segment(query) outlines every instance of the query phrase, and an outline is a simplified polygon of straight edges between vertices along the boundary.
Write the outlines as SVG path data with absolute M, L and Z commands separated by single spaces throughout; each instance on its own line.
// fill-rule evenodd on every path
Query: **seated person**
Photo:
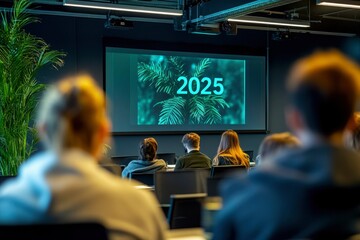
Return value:
M 360 152 L 360 112 L 355 112 L 348 125 L 347 129 L 345 133 L 345 142 L 346 146 L 347 146 L 359 152 Z
M 297 137 L 292 134 L 288 132 L 284 132 L 282 133 L 277 133 L 271 134 L 263 139 L 262 143 L 260 144 L 258 156 L 256 158 L 256 163 L 257 165 L 261 164 L 264 160 L 265 159 L 273 158 L 274 157 L 278 154 L 283 153 L 287 150 L 300 147 L 300 141 Z
M 214 158 L 213 161 L 213 165 L 217 166 L 218 165 L 238 165 L 245 166 L 248 168 L 250 167 L 250 163 L 249 156 L 245 153 L 241 149 L 239 140 L 238 135 L 235 131 L 231 130 L 227 130 L 222 134 L 220 142 L 218 147 L 217 154 Z
M 180 157 L 176 162 L 175 169 L 174 167 L 175 172 L 177 170 L 189 168 L 197 168 L 210 169 L 211 167 L 211 159 L 207 156 L 204 154 L 200 152 L 200 137 L 198 134 L 194 133 L 188 133 L 184 135 L 182 139 L 182 143 L 185 149 L 186 153 L 185 155 Z
M 270 161 L 265 161 L 261 166 L 241 179 L 230 179 L 223 182 L 220 190 L 223 203 L 223 208 L 217 213 L 216 218 L 213 240 L 262 239 L 349 239 L 349 237 L 359 233 L 360 200 L 359 196 L 360 182 L 360 155 L 354 151 L 345 147 L 344 142 L 344 132 L 354 112 L 360 96 L 360 67 L 341 53 L 335 50 L 319 51 L 298 61 L 292 66 L 287 79 L 287 87 L 288 101 L 285 113 L 288 126 L 300 140 L 302 146 L 296 149 L 292 149 L 283 154 L 279 154 Z M 335 196 L 339 196 L 336 201 L 330 201 Z
M 139 151 L 140 156 L 141 160 L 133 160 L 126 166 L 122 172 L 122 177 L 125 178 L 131 178 L 131 174 L 135 172 L 138 173 L 154 173 L 159 170 L 166 169 L 166 162 L 162 159 L 156 159 L 157 153 L 158 144 L 154 138 L 145 138 L 144 140 L 140 142 Z
M 21 224 L 69 222 L 97 222 L 105 226 L 109 231 L 109 239 L 165 239 L 165 233 L 167 229 L 166 219 L 160 209 L 157 201 L 151 193 L 143 190 L 136 189 L 134 184 L 130 182 L 117 177 L 99 166 L 98 162 L 101 158 L 104 144 L 109 138 L 110 123 L 106 113 L 105 96 L 101 89 L 97 87 L 91 77 L 81 75 L 64 79 L 54 86 L 49 87 L 41 102 L 37 121 L 37 125 L 41 139 L 46 145 L 47 151 L 35 155 L 22 164 L 19 170 L 19 176 L 3 184 L 0 189 L 0 224 Z

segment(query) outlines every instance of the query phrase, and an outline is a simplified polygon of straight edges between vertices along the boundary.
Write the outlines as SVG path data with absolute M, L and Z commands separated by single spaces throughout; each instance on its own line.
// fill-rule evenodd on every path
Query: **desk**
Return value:
M 166 171 L 174 171 L 175 165 L 176 164 L 168 164 L 167 167 Z
M 202 228 L 187 228 L 183 229 L 176 229 L 170 230 L 167 232 L 166 239 L 169 240 L 207 240 L 211 239 L 211 236 L 206 234 L 203 230 Z
M 137 189 L 147 189 L 151 191 L 154 191 L 155 186 L 154 188 L 154 186 L 142 185 L 135 185 L 137 186 L 133 186 Z

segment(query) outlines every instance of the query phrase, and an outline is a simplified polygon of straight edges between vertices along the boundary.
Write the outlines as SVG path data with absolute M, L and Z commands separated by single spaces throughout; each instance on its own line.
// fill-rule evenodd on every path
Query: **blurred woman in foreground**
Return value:
M 97 164 L 101 156 L 104 144 L 109 138 L 110 123 L 106 114 L 104 93 L 98 88 L 90 76 L 76 76 L 60 81 L 57 85 L 49 87 L 42 101 L 37 121 L 40 136 L 49 151 L 34 156 L 23 164 L 19 170 L 19 176 L 12 181 L 8 181 L 0 190 L 0 223 L 7 224 L 50 222 L 78 222 L 95 221 L 104 225 L 109 231 L 110 239 L 122 239 L 126 237 L 137 239 L 164 239 L 164 232 L 167 227 L 163 216 L 154 197 L 146 191 L 137 189 L 129 182 L 121 179 L 101 168 Z

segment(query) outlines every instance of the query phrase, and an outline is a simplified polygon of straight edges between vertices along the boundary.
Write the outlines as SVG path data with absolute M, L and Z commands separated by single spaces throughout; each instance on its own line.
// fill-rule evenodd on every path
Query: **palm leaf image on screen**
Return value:
M 138 71 L 138 80 L 141 88 L 146 89 L 146 95 L 148 96 L 152 90 L 152 95 L 155 100 L 152 106 L 155 108 L 160 107 L 157 119 L 157 125 L 164 125 L 195 124 L 219 124 L 222 120 L 221 110 L 229 107 L 229 105 L 221 95 L 215 95 L 200 89 L 200 78 L 202 85 L 205 79 L 205 84 L 211 80 L 208 76 L 204 76 L 206 72 L 211 72 L 211 64 L 212 62 L 210 58 L 196 58 L 197 62 L 185 62 L 181 57 L 173 56 L 150 55 L 139 58 Z M 138 117 L 138 124 L 147 124 L 141 119 L 148 121 L 149 117 Z M 144 106 L 139 104 L 137 113 L 141 114 Z
M 113 132 L 122 135 L 128 135 L 163 133 L 169 134 L 195 131 L 200 132 L 221 132 L 225 129 L 233 129 L 239 131 L 264 131 L 266 127 L 266 101 L 267 97 L 266 64 L 266 57 L 262 56 L 260 52 L 254 52 L 254 55 L 240 55 L 241 49 L 236 50 L 232 48 L 225 51 L 202 44 L 189 46 L 182 48 L 175 44 L 155 44 L 160 49 L 153 49 L 154 45 L 150 42 L 118 42 L 119 40 L 109 39 L 106 46 L 105 90 L 109 99 L 108 109 L 113 125 Z

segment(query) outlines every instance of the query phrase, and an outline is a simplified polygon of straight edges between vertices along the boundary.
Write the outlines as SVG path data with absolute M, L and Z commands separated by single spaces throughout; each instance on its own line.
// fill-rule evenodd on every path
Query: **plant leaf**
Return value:
M 184 122 L 183 110 L 185 102 L 185 100 L 181 97 L 174 97 L 169 99 L 168 99 L 158 103 L 154 106 L 161 105 L 162 107 L 158 122 L 159 125 L 166 125 L 183 124 Z

